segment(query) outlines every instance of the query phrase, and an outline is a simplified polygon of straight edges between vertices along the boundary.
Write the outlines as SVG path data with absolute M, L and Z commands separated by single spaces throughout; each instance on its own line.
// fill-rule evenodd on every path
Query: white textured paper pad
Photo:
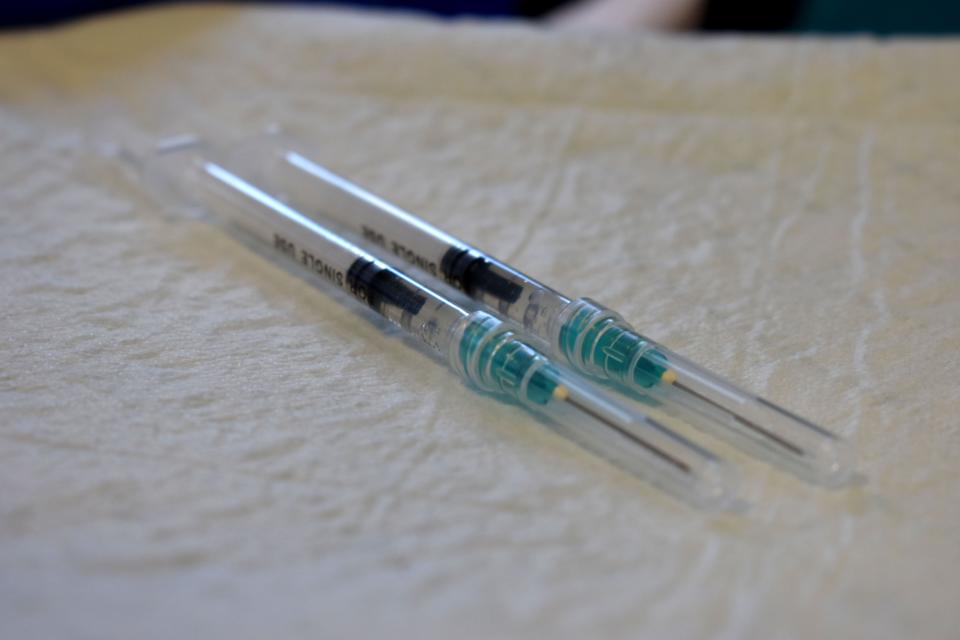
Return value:
M 57 30 L 0 36 L 0 636 L 5 638 L 502 637 L 650 638 L 955 637 L 960 627 L 960 81 L 960 43 L 928 42 L 694 40 L 554 34 L 513 26 L 458 25 L 318 11 L 183 7 L 105 18 Z M 93 151 L 114 141 L 188 131 L 235 135 L 274 120 L 302 131 L 320 161 L 567 292 L 594 297 L 621 311 L 650 335 L 849 437 L 860 454 L 863 484 L 840 493 L 816 489 L 736 455 L 753 508 L 744 516 L 713 517 L 688 509 L 560 439 L 527 414 L 467 390 L 445 370 L 367 320 L 200 224 L 165 221 L 146 197 Z

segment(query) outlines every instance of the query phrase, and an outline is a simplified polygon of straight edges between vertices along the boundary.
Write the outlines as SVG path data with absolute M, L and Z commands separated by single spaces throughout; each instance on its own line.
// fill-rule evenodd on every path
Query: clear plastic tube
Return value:
M 340 289 L 418 339 L 429 350 L 443 358 L 456 373 L 473 386 L 518 403 L 548 419 L 561 432 L 587 448 L 690 503 L 703 508 L 724 509 L 735 503 L 737 481 L 732 469 L 710 452 L 674 433 L 646 415 L 621 405 L 556 365 L 531 345 L 523 341 L 509 324 L 483 311 L 468 311 L 246 181 L 210 159 L 204 147 L 191 139 L 182 139 L 160 146 L 156 154 L 135 162 L 156 195 L 179 206 L 198 209 L 247 242 L 256 241 L 282 263 L 296 266 L 302 274 Z
M 619 315 L 589 299 L 568 297 L 375 195 L 295 151 L 283 136 L 267 135 L 234 147 L 227 161 L 253 173 L 279 197 L 300 208 L 307 216 L 361 237 L 389 261 L 401 260 L 444 281 L 517 323 L 577 371 L 611 381 L 624 390 L 656 399 L 697 427 L 804 478 L 828 486 L 841 486 L 851 477 L 853 465 L 850 447 L 838 436 L 688 361 L 638 332 Z

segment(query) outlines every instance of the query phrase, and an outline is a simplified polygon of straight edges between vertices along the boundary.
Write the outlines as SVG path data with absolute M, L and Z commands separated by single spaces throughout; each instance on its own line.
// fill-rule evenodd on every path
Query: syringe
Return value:
M 477 388 L 516 402 L 548 419 L 558 430 L 580 444 L 692 504 L 705 508 L 725 508 L 734 504 L 736 480 L 733 469 L 710 452 L 676 434 L 649 417 L 624 406 L 555 365 L 533 347 L 520 339 L 510 326 L 487 312 L 466 310 L 273 197 L 208 158 L 204 148 L 192 138 L 180 138 L 159 146 L 156 153 L 141 159 L 126 155 L 139 167 L 154 193 L 165 199 L 173 198 L 179 209 L 190 208 L 213 220 L 249 245 L 257 243 L 264 252 L 310 280 L 341 289 L 417 339 L 433 353 L 442 357 L 457 374 Z
M 577 371 L 612 381 L 622 389 L 642 394 L 676 410 L 689 422 L 753 454 L 784 467 L 802 477 L 827 486 L 841 486 L 852 474 L 852 453 L 844 439 L 803 418 L 708 371 L 636 331 L 620 315 L 590 299 L 568 297 L 360 187 L 292 149 L 282 136 L 267 136 L 235 147 L 232 160 L 257 176 L 267 188 L 311 217 L 355 234 L 433 276 L 438 277 L 522 326 Z

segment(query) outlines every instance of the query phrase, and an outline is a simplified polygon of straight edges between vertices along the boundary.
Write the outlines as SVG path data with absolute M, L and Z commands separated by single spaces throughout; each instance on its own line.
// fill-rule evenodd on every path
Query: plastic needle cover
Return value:
M 257 175 L 269 189 L 313 218 L 363 236 L 365 240 L 443 280 L 519 324 L 579 372 L 609 380 L 627 390 L 640 393 L 677 410 L 689 422 L 753 454 L 784 467 L 809 480 L 829 486 L 838 486 L 849 480 L 853 460 L 847 443 L 829 431 L 729 382 L 682 357 L 636 331 L 620 315 L 587 298 L 570 298 L 390 203 L 291 149 L 281 136 L 265 136 L 234 148 L 233 161 Z
M 504 321 L 482 311 L 469 312 L 412 279 L 207 158 L 202 147 L 188 139 L 161 146 L 157 153 L 137 162 L 155 193 L 174 198 L 180 209 L 198 210 L 248 243 L 255 242 L 272 258 L 291 267 L 308 279 L 341 289 L 420 341 L 429 350 L 443 358 L 455 372 L 472 385 L 518 403 L 548 418 L 557 429 L 587 448 L 697 506 L 720 509 L 732 503 L 735 483 L 731 468 L 709 452 L 675 434 L 648 417 L 615 403 L 599 390 L 574 378 L 524 341 Z

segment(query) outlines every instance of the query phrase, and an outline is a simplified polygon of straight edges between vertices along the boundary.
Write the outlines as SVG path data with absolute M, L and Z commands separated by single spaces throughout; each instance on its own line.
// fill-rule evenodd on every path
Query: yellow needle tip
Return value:
M 569 396 L 569 391 L 566 387 L 562 385 L 558 385 L 552 392 L 553 397 L 561 401 L 566 400 Z
M 671 369 L 667 369 L 661 376 L 661 381 L 662 381 L 668 384 L 673 384 L 677 380 L 677 376 L 676 372 Z

